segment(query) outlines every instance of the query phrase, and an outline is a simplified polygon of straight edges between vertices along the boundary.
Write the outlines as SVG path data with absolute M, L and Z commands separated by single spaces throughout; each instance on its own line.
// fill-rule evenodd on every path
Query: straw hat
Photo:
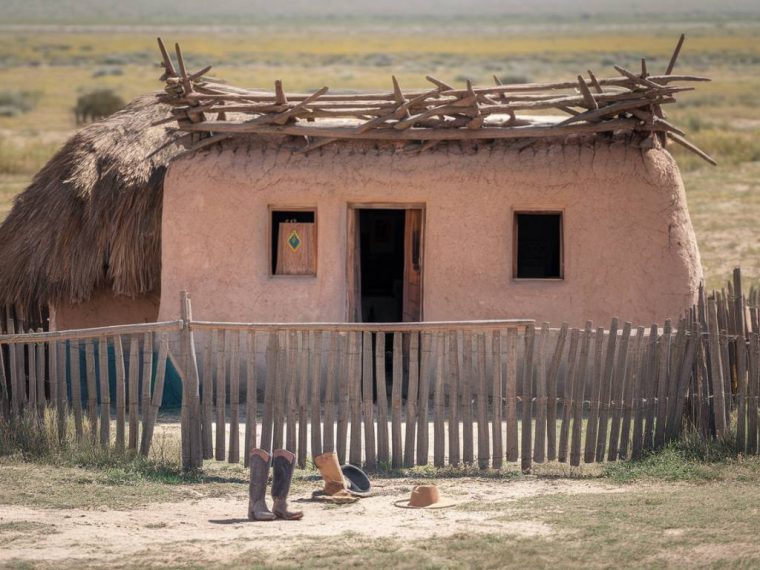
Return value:
M 393 502 L 396 507 L 407 508 L 438 509 L 453 506 L 456 502 L 448 498 L 441 498 L 438 489 L 435 485 L 420 485 L 413 488 L 409 501 L 403 500 Z

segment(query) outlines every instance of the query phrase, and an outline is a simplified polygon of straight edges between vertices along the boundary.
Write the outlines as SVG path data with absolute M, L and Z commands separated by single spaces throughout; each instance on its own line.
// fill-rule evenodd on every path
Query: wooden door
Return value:
M 347 227 L 347 235 L 348 239 L 347 248 L 347 310 L 349 322 L 362 322 L 361 295 L 361 268 L 360 245 L 359 209 L 349 208 L 348 212 Z
M 423 253 L 423 233 L 422 229 L 423 219 L 423 209 L 407 209 L 405 215 L 404 248 L 404 276 L 402 322 L 422 322 L 422 275 Z

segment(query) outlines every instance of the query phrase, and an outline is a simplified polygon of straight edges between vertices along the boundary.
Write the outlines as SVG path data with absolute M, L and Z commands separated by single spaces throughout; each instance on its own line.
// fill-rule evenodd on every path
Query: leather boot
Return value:
M 248 519 L 252 521 L 269 521 L 274 520 L 275 516 L 268 508 L 265 500 L 267 483 L 269 472 L 270 456 L 266 451 L 259 449 L 251 450 L 250 461 L 249 506 L 248 507 Z
M 299 511 L 288 511 L 287 499 L 295 466 L 295 455 L 289 451 L 285 450 L 276 450 L 273 455 L 273 482 L 272 486 L 273 512 L 276 517 L 286 520 L 300 520 L 303 516 L 303 512 Z
M 314 457 L 314 463 L 320 472 L 325 484 L 323 492 L 325 495 L 332 496 L 341 492 L 346 493 L 347 489 L 346 483 L 341 470 L 338 458 L 337 453 L 333 452 L 326 452 Z

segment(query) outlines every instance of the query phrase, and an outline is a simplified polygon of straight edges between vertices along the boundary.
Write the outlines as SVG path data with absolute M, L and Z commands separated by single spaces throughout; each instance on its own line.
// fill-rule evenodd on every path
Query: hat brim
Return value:
M 458 504 L 458 502 L 452 499 L 448 498 L 441 498 L 438 502 L 428 506 L 413 506 L 409 504 L 411 502 L 407 499 L 400 500 L 394 502 L 393 505 L 400 508 L 413 509 L 420 509 L 425 510 L 446 508 L 454 506 Z
M 362 470 L 350 464 L 347 464 L 340 467 L 347 484 L 346 490 L 352 495 L 363 498 L 368 497 L 372 494 L 371 485 L 369 478 Z

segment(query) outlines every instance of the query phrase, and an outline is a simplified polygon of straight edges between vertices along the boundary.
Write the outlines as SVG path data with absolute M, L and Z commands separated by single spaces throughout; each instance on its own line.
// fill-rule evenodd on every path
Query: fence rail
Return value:
M 538 325 L 530 320 L 405 323 L 230 323 L 193 321 L 189 295 L 182 293 L 180 321 L 47 333 L 11 333 L 0 336 L 0 412 L 7 416 L 54 407 L 63 435 L 68 414 L 73 415 L 76 436 L 147 455 L 170 369 L 181 378 L 181 422 L 183 466 L 197 468 L 205 458 L 246 463 L 251 447 L 291 449 L 302 467 L 310 456 L 334 449 L 342 460 L 374 470 L 380 466 L 447 465 L 476 464 L 482 468 L 501 468 L 505 462 L 519 462 L 523 470 L 546 461 L 585 463 L 635 459 L 677 437 L 688 424 L 705 438 L 727 436 L 734 421 L 738 448 L 749 454 L 758 453 L 758 398 L 760 394 L 760 316 L 757 289 L 744 296 L 738 269 L 727 289 L 708 296 L 700 289 L 699 302 L 677 321 L 643 327 L 613 319 L 607 328 Z

